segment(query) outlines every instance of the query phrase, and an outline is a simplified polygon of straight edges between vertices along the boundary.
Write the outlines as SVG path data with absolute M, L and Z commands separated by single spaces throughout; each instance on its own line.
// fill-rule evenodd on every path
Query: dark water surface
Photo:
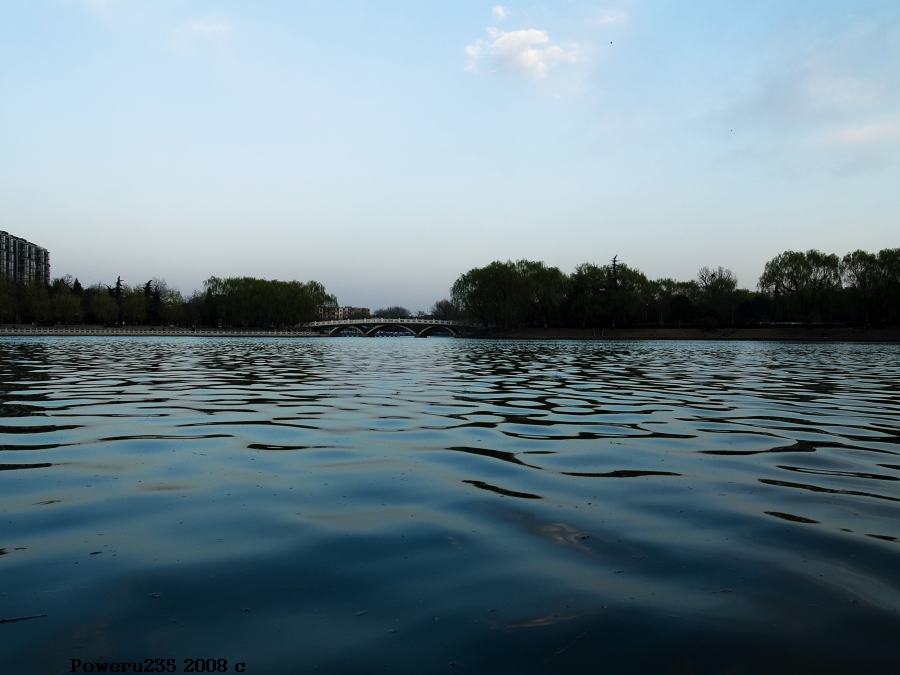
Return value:
M 0 672 L 67 673 L 72 657 L 84 662 L 162 658 L 211 658 L 247 663 L 247 673 L 313 672 L 897 672 L 900 634 L 900 345 L 691 342 L 499 342 L 440 339 L 361 339 L 13 338 L 0 340 L 0 631 Z

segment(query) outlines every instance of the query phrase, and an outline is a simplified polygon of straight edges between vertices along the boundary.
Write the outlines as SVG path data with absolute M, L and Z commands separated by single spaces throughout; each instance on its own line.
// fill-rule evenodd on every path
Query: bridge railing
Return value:
M 12 336 L 20 335 L 51 336 L 57 335 L 80 336 L 94 335 L 103 336 L 122 336 L 155 337 L 184 336 L 263 336 L 291 337 L 296 336 L 315 336 L 320 335 L 314 331 L 266 329 L 253 330 L 249 329 L 228 329 L 202 328 L 190 329 L 169 327 L 165 328 L 121 327 L 111 328 L 91 326 L 79 327 L 45 327 L 26 325 L 12 326 L 0 326 L 0 334 Z
M 435 320 L 419 318 L 399 319 L 386 319 L 375 317 L 369 317 L 362 319 L 345 319 L 323 320 L 301 324 L 308 327 L 346 325 L 357 325 L 394 324 L 398 325 L 411 324 L 440 325 L 461 326 L 466 326 L 466 324 L 450 320 Z

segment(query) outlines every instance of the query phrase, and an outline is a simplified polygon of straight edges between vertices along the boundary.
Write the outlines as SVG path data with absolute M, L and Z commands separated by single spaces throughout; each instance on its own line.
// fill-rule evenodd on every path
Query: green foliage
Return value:
M 18 305 L 17 300 L 17 287 L 14 281 L 7 279 L 0 279 L 0 324 L 15 319 Z
M 652 315 L 650 310 L 654 299 L 653 285 L 645 275 L 637 270 L 620 263 L 616 267 L 615 277 L 610 275 L 609 288 L 610 292 L 609 296 L 610 306 L 609 314 L 611 325 L 632 325 L 646 323 Z
M 786 251 L 767 262 L 758 284 L 760 290 L 773 298 L 775 317 L 783 321 L 806 321 L 815 322 L 833 319 L 836 300 L 841 290 L 842 262 L 835 254 L 826 254 L 813 249 L 806 252 Z
M 400 306 L 392 306 L 382 309 L 378 309 L 372 314 L 376 317 L 390 319 L 401 319 L 410 317 L 411 313 L 407 308 Z
M 91 288 L 90 312 L 94 319 L 100 323 L 107 324 L 114 323 L 118 317 L 118 308 L 114 299 L 107 288 L 98 285 Z
M 707 325 L 734 324 L 738 321 L 759 321 L 768 301 L 763 295 L 737 288 L 737 279 L 731 270 L 703 268 L 698 275 L 699 281 L 682 282 L 671 279 L 650 280 L 642 272 L 614 259 L 609 265 L 601 266 L 588 262 L 578 266 L 570 276 L 557 269 L 535 261 L 495 261 L 484 267 L 470 270 L 459 277 L 452 287 L 452 305 L 461 316 L 485 326 L 505 328 L 527 325 L 547 326 L 558 323 L 584 328 L 623 325 L 694 325 L 701 317 L 708 316 Z M 763 307 L 756 301 L 757 297 L 764 298 Z
M 254 326 L 287 326 L 314 320 L 318 308 L 337 307 L 337 299 L 326 292 L 322 284 L 312 281 L 304 283 L 261 280 L 247 277 L 221 279 L 212 277 L 204 283 L 204 289 L 185 299 L 177 289 L 170 288 L 164 279 L 154 278 L 142 285 L 131 287 L 119 277 L 113 287 L 98 283 L 86 289 L 74 278 L 67 276 L 54 280 L 49 287 L 39 283 L 24 287 L 7 280 L 0 280 L 0 322 L 12 320 L 72 322 L 77 319 L 84 322 L 110 324 L 121 321 L 132 325 L 149 324 L 179 325 L 192 324 Z
M 45 322 L 49 320 L 51 315 L 51 308 L 48 287 L 43 283 L 38 281 L 30 283 L 25 287 L 24 300 L 24 309 L 23 314 L 27 319 L 37 322 Z
M 737 288 L 737 278 L 731 270 L 719 266 L 716 270 L 705 266 L 699 270 L 697 278 L 699 289 L 699 311 L 702 316 L 713 317 L 717 325 L 721 322 L 734 323 L 734 315 L 738 304 L 742 298 Z
M 452 320 L 457 312 L 451 300 L 447 299 L 442 299 L 434 303 L 434 304 L 429 311 L 430 316 L 439 320 Z
M 589 262 L 579 265 L 570 276 L 537 260 L 497 261 L 461 274 L 451 288 L 451 298 L 437 301 L 429 313 L 439 319 L 463 319 L 498 328 L 562 324 L 584 328 L 616 325 L 717 326 L 777 321 L 800 322 L 838 321 L 880 325 L 900 322 L 900 247 L 871 253 L 857 249 L 841 258 L 815 250 L 783 252 L 766 263 L 757 292 L 738 288 L 736 276 L 727 268 L 700 268 L 696 280 L 683 282 L 667 278 L 650 281 L 642 272 L 616 260 L 602 267 Z M 156 277 L 141 286 L 129 287 L 119 276 L 113 286 L 97 284 L 86 289 L 68 274 L 46 286 L 38 282 L 23 287 L 10 280 L 0 280 L 0 322 L 17 321 L 99 322 L 104 323 L 251 326 L 264 327 L 297 325 L 314 319 L 318 313 L 336 309 L 338 301 L 318 282 L 264 280 L 250 277 L 210 278 L 187 299 Z M 408 318 L 407 308 L 396 306 L 379 310 L 374 314 L 387 318 Z
M 583 328 L 588 326 L 593 327 L 601 325 L 607 316 L 608 292 L 608 275 L 606 270 L 591 263 L 585 263 L 578 266 L 570 278 L 568 299 L 569 321 Z
M 568 288 L 568 277 L 556 267 L 548 267 L 542 262 L 519 260 L 515 265 L 515 269 L 518 275 L 521 295 L 521 313 L 527 322 L 534 322 L 547 327 L 549 323 L 559 320 L 562 305 L 565 299 Z
M 50 302 L 51 308 L 51 312 L 55 320 L 61 323 L 66 324 L 72 323 L 80 313 L 81 305 L 79 298 L 73 293 L 69 285 L 65 283 L 61 284 L 54 283 L 52 287 L 54 291 L 53 296 Z
M 122 309 L 123 297 L 127 287 L 123 284 L 121 276 L 119 276 L 114 287 L 110 289 L 110 293 L 114 300 L 118 309 L 118 320 L 122 322 Z
M 185 315 L 184 299 L 179 290 L 169 288 L 164 279 L 154 278 L 146 283 L 143 288 L 144 308 L 147 321 L 153 325 L 176 325 L 182 323 Z M 132 297 L 132 304 L 137 308 L 138 300 Z
M 675 326 L 690 325 L 694 319 L 696 309 L 699 305 L 701 295 L 699 285 L 696 281 L 681 282 L 668 278 L 663 278 L 650 282 L 650 290 L 652 297 L 649 319 L 655 319 L 656 325 L 661 326 L 668 325 Z
M 161 302 L 161 307 L 160 312 L 161 320 L 164 325 L 180 325 L 183 321 L 185 313 L 183 295 L 176 289 L 167 288 L 160 294 Z
M 843 278 L 852 318 L 865 324 L 873 323 L 896 322 L 900 317 L 900 249 L 884 249 L 875 254 L 859 250 L 847 254 L 842 258 Z
M 201 314 L 205 323 L 239 326 L 291 326 L 314 320 L 320 307 L 337 307 L 336 298 L 326 292 L 323 285 L 315 281 L 310 282 L 267 280 L 246 277 L 221 279 L 211 276 L 204 284 L 205 290 Z
M 462 313 L 482 325 L 506 328 L 518 325 L 524 318 L 524 293 L 523 282 L 515 263 L 495 261 L 483 268 L 475 268 L 460 276 L 451 288 L 451 296 L 454 304 L 461 309 Z
M 787 251 L 767 262 L 758 287 L 772 302 L 771 316 L 780 321 L 815 322 L 847 321 L 866 325 L 891 323 L 900 320 L 900 249 L 882 249 L 876 255 L 859 249 L 847 254 L 842 258 L 815 250 L 804 252 Z
M 880 282 L 883 286 L 883 300 L 881 308 L 881 321 L 892 323 L 900 323 L 900 248 L 880 250 L 878 254 L 878 263 L 880 271 Z
M 143 289 L 139 287 L 126 287 L 123 291 L 121 304 L 123 321 L 132 325 L 139 325 L 143 324 L 147 316 L 145 295 Z

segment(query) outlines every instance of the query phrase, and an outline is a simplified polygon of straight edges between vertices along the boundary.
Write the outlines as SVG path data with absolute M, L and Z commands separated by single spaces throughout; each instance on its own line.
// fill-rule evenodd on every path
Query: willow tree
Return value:
M 832 318 L 841 287 L 842 267 L 841 261 L 835 254 L 826 254 L 812 248 L 808 252 L 786 251 L 767 262 L 758 284 L 760 291 L 769 294 L 773 299 L 775 310 L 783 320 L 815 321 Z
M 132 324 L 139 325 L 143 324 L 147 316 L 146 300 L 144 291 L 142 287 L 126 287 L 123 292 L 121 307 L 124 321 Z
M 523 318 L 524 290 L 521 275 L 512 261 L 495 261 L 484 267 L 472 269 L 460 276 L 451 288 L 451 299 L 464 315 L 486 326 L 505 328 L 512 327 L 520 324 Z
M 321 283 L 314 281 L 309 282 L 268 280 L 246 277 L 223 278 L 211 277 L 205 283 L 204 312 L 207 322 L 243 326 L 271 326 L 295 325 L 313 320 L 321 307 L 337 307 L 337 299 L 327 292 Z
M 863 323 L 867 324 L 871 321 L 882 323 L 900 318 L 900 268 L 900 249 L 882 249 L 876 254 L 858 250 L 847 254 L 842 258 L 843 277 L 851 314 L 856 318 L 861 315 Z
M 568 277 L 556 267 L 548 267 L 542 262 L 520 260 L 515 263 L 520 283 L 523 305 L 522 309 L 527 315 L 528 319 L 547 328 L 550 322 L 555 321 L 560 317 L 561 308 L 565 300 L 568 287 Z
M 611 292 L 609 296 L 609 315 L 611 324 L 633 325 L 646 322 L 650 320 L 655 297 L 653 284 L 641 271 L 619 262 L 615 267 L 614 275 L 612 266 L 608 266 L 608 288 Z
M 569 321 L 582 327 L 595 327 L 601 325 L 606 319 L 608 312 L 608 277 L 606 269 L 591 263 L 583 263 L 577 267 L 569 280 L 568 305 L 568 313 Z
M 119 311 L 115 301 L 107 288 L 100 285 L 96 285 L 90 289 L 94 292 L 90 295 L 90 311 L 96 321 L 105 324 L 113 323 L 118 317 Z
M 51 285 L 51 296 L 50 301 L 51 313 L 56 320 L 64 324 L 71 323 L 80 312 L 81 307 L 79 298 L 72 292 L 71 283 L 71 277 L 62 277 L 64 278 L 55 279 Z

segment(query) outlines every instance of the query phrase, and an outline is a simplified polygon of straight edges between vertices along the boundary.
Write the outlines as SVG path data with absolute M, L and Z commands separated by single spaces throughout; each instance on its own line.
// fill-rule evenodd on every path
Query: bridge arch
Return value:
M 363 333 L 366 337 L 375 337 L 377 333 L 383 330 L 396 329 L 401 329 L 407 331 L 414 337 L 418 337 L 419 335 L 413 328 L 401 322 L 393 321 L 388 321 L 374 326 Z
M 416 337 L 427 337 L 439 332 L 445 332 L 456 337 L 478 329 L 468 324 L 443 320 L 437 320 L 414 317 L 403 319 L 385 319 L 374 317 L 353 320 L 347 319 L 314 321 L 303 325 L 304 327 L 315 331 L 322 335 L 336 337 L 349 330 L 355 331 L 360 336 L 371 337 L 383 331 L 390 331 L 405 332 Z
M 336 326 L 327 333 L 331 337 L 335 337 L 339 336 L 342 332 L 348 329 L 352 329 L 357 331 L 359 335 L 365 337 L 366 333 L 359 325 L 351 324 L 342 324 Z
M 450 326 L 448 325 L 430 325 L 422 329 L 418 334 L 419 337 L 427 337 L 436 332 L 447 332 L 453 337 L 458 337 L 459 333 Z

